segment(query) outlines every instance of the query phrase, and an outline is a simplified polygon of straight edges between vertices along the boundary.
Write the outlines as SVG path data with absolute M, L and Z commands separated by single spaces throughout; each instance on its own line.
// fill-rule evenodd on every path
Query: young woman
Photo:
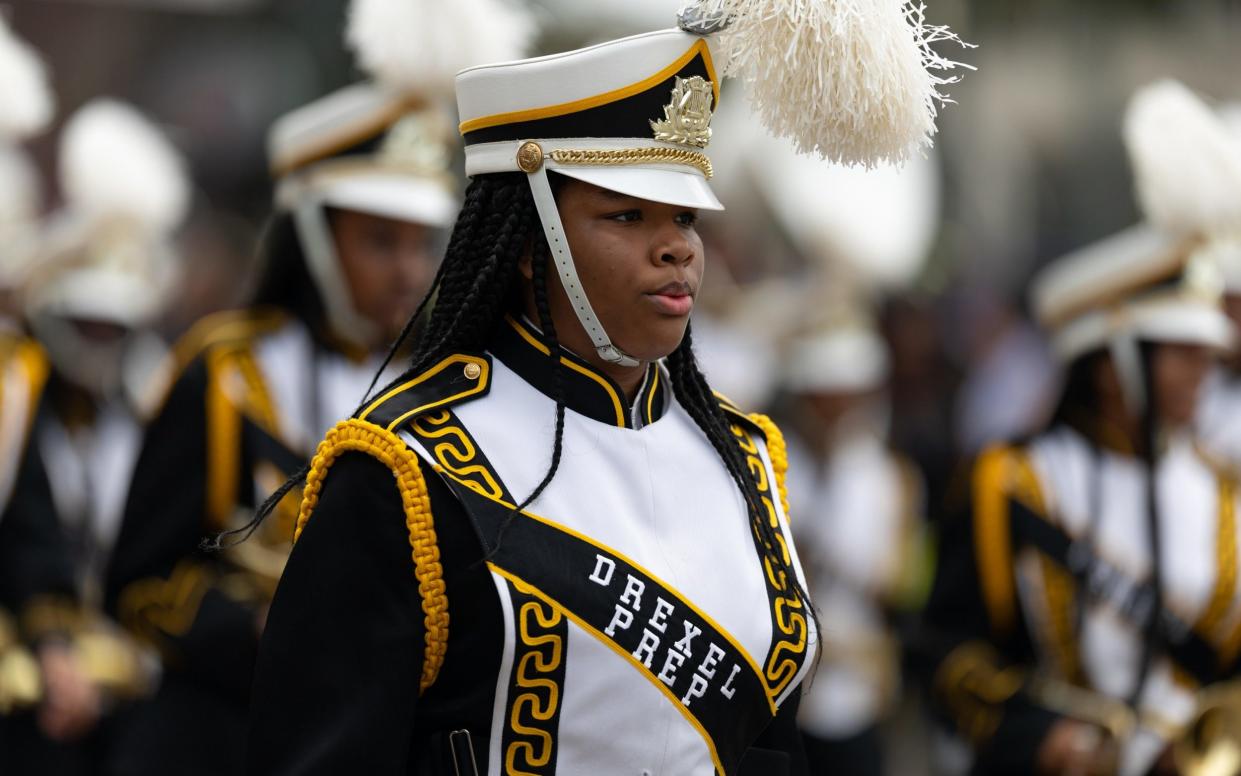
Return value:
M 423 320 L 417 315 L 411 368 L 327 435 L 307 475 L 294 549 L 270 610 L 255 681 L 248 768 L 255 774 L 336 773 L 784 774 L 806 770 L 794 720 L 802 679 L 813 661 L 816 627 L 789 532 L 783 489 L 785 463 L 782 436 L 765 417 L 748 416 L 712 392 L 695 362 L 689 321 L 706 263 L 694 224 L 699 210 L 721 208 L 708 184 L 710 119 L 719 97 L 711 30 L 732 17 L 727 8 L 711 22 L 683 16 L 683 28 L 641 35 L 563 54 L 465 70 L 455 83 L 470 185 Z M 820 69 L 826 52 L 799 52 L 807 84 L 838 83 Z M 825 10 L 810 40 L 842 45 Z M 778 119 L 826 108 L 782 102 Z M 874 138 L 837 137 L 847 156 Z M 915 43 L 906 19 L 895 17 L 897 39 Z M 766 40 L 785 51 L 796 40 Z M 769 35 L 757 17 L 749 30 Z M 903 127 L 883 138 L 910 138 Z
M 437 282 L 435 305 L 414 341 L 413 367 L 360 412 L 327 436 L 308 477 L 296 545 L 272 607 L 259 661 L 249 756 L 253 773 L 326 773 L 346 768 L 376 773 L 588 772 L 601 773 L 785 773 L 805 770 L 794 721 L 800 682 L 813 654 L 814 627 L 783 510 L 783 440 L 766 419 L 748 417 L 713 394 L 694 361 L 688 321 L 706 264 L 695 224 L 700 206 L 717 207 L 691 149 L 687 165 L 652 156 L 648 168 L 572 167 L 548 175 L 557 139 L 548 126 L 539 151 L 517 140 L 523 129 L 494 125 L 488 143 L 524 148 L 523 172 L 485 172 L 479 149 L 468 150 L 473 177 Z M 701 38 L 674 30 L 562 55 L 551 74 L 539 73 L 540 60 L 474 71 L 459 78 L 462 104 L 513 79 L 563 79 L 563 68 L 607 67 L 639 76 L 681 63 L 631 103 L 609 106 L 630 115 L 643 103 L 675 101 L 672 90 L 694 78 L 709 111 L 714 75 Z M 548 119 L 575 133 L 599 116 L 589 109 Z M 569 253 L 574 271 L 568 281 L 553 252 Z M 555 222 L 541 206 L 541 185 L 553 196 Z M 623 131 L 650 120 L 643 111 L 618 127 Z M 709 115 L 678 117 L 687 127 Z

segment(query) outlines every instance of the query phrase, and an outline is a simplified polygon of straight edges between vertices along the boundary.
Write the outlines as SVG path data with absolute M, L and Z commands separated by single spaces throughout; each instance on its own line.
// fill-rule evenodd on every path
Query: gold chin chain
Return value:
M 687 165 L 698 170 L 708 179 L 713 177 L 713 169 L 710 160 L 704 153 L 682 149 L 664 148 L 640 148 L 636 149 L 590 150 L 572 150 L 560 149 L 551 151 L 549 157 L 557 163 L 568 165 L 609 166 L 666 163 Z

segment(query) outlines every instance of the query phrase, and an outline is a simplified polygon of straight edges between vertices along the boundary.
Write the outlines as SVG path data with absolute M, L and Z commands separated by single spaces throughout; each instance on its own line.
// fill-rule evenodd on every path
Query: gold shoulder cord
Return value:
M 396 477 L 404 511 L 424 615 L 425 645 L 420 694 L 435 682 L 446 653 L 449 622 L 448 603 L 428 491 L 415 453 L 394 433 L 376 425 L 357 419 L 349 419 L 336 425 L 319 445 L 308 474 L 294 537 L 296 542 L 317 504 L 324 479 L 330 467 L 341 454 L 352 450 L 365 453 L 385 464 Z
M 774 422 L 767 416 L 760 413 L 752 413 L 747 417 L 762 429 L 767 441 L 767 448 L 775 475 L 779 495 L 786 520 L 791 522 L 786 482 L 788 466 L 787 447 L 782 433 Z

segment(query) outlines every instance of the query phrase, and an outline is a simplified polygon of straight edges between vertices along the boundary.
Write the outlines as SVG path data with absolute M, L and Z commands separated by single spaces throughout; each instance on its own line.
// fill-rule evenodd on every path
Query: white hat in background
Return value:
M 151 322 L 169 304 L 177 275 L 173 238 L 187 215 L 191 194 L 183 158 L 158 128 L 131 106 L 109 99 L 95 99 L 72 115 L 61 134 L 59 153 L 59 178 L 65 206 L 48 221 L 37 256 L 23 287 L 23 307 L 33 332 L 46 346 L 58 372 L 85 387 L 110 387 L 115 381 L 114 361 L 78 333 L 73 320 L 111 324 L 131 332 Z
M 328 206 L 441 228 L 451 226 L 458 206 L 457 181 L 450 167 L 458 143 L 447 106 L 455 72 L 497 54 L 520 57 L 534 31 L 530 19 L 499 0 L 352 0 L 345 38 L 370 81 L 346 87 L 288 113 L 273 124 L 268 140 L 271 173 L 277 181 L 276 208 L 292 215 L 309 272 L 319 290 L 333 334 L 358 346 L 371 341 L 376 326 L 355 309 L 324 211 Z
M 721 78 L 731 74 L 748 83 L 756 111 L 769 131 L 827 159 L 866 166 L 907 159 L 930 145 L 940 85 L 951 81 L 933 73 L 955 65 L 930 51 L 930 42 L 955 39 L 943 29 L 924 26 L 920 13 L 907 13 L 900 4 L 870 0 L 860 3 L 841 0 L 796 4 L 760 0 L 703 0 L 682 11 L 679 28 L 638 35 L 560 54 L 472 68 L 457 76 L 457 97 L 468 175 L 520 171 L 526 173 L 560 279 L 601 359 L 618 364 L 637 363 L 612 343 L 580 285 L 547 178 L 548 170 L 631 196 L 686 207 L 721 209 L 708 183 L 714 172 L 707 150 L 712 139 L 711 118 L 719 103 Z
M 42 202 L 42 188 L 37 170 L 17 144 L 45 129 L 53 116 L 54 100 L 48 84 L 46 71 L 36 52 L 14 34 L 0 14 L 0 107 L 0 291 L 18 287 L 32 259 Z
M 1146 222 L 1075 252 L 1053 263 L 1036 277 L 1031 297 L 1036 317 L 1051 336 L 1054 353 L 1065 362 L 1097 349 L 1108 348 L 1135 407 L 1144 406 L 1143 378 L 1136 344 L 1142 341 L 1201 344 L 1219 349 L 1233 347 L 1235 334 L 1220 305 L 1224 282 L 1215 259 L 1219 236 L 1233 233 L 1241 224 L 1241 144 L 1234 141 L 1216 114 L 1181 84 L 1164 80 L 1136 92 L 1126 114 L 1124 136 L 1134 174 L 1137 198 Z
M 803 335 L 791 343 L 785 355 L 784 382 L 787 391 L 800 394 L 835 393 L 863 393 L 883 388 L 889 376 L 889 356 L 887 344 L 870 320 L 857 320 L 823 328 Z

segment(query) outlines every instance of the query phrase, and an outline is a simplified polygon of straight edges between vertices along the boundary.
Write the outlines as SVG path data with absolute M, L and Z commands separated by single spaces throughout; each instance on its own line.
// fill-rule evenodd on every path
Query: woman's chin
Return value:
M 648 362 L 656 361 L 672 354 L 680 345 L 684 338 L 689 320 L 688 316 L 680 318 L 665 317 L 652 322 L 640 336 L 626 338 L 626 340 L 642 346 L 630 348 L 620 345 L 621 349 L 639 361 Z

